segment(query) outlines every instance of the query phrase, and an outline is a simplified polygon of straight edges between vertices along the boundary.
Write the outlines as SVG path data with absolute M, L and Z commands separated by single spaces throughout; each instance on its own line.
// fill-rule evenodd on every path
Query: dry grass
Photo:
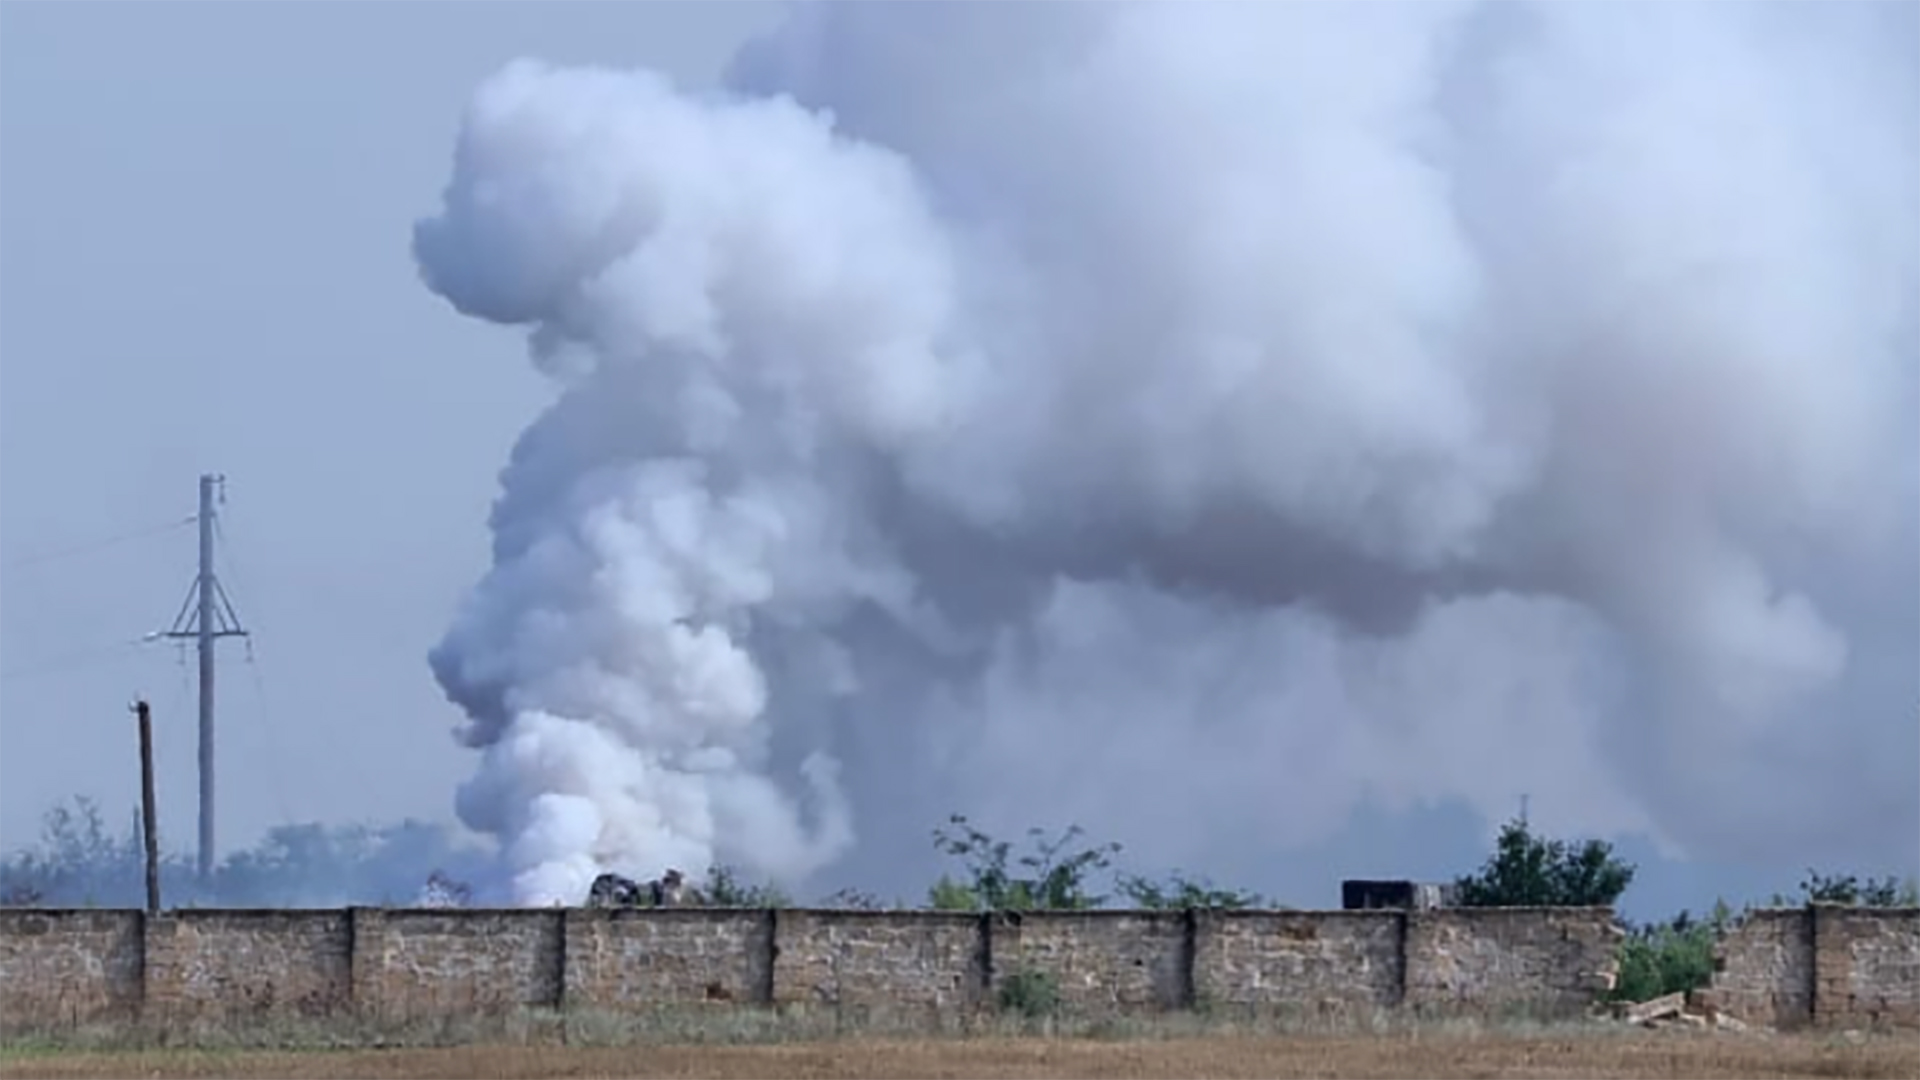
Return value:
M 0 1078 L 33 1076 L 53 1080 L 114 1077 L 385 1078 L 470 1077 L 525 1078 L 596 1077 L 835 1078 L 1242 1077 L 1390 1078 L 1394 1077 L 1565 1078 L 1859 1078 L 1871 1080 L 1920 1077 L 1920 1038 L 1744 1035 L 1680 1031 L 1530 1036 L 1430 1035 L 1259 1037 L 1117 1041 L 1038 1039 L 863 1040 L 759 1046 L 496 1047 L 470 1046 L 437 1049 L 220 1052 L 169 1050 L 112 1053 L 12 1052 L 0 1058 Z

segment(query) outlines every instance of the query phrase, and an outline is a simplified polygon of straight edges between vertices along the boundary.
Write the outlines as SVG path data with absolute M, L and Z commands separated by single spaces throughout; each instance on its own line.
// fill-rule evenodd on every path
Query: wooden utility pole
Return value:
M 157 819 L 151 729 L 150 708 L 146 700 L 136 700 L 133 709 L 138 719 L 139 745 L 142 781 L 142 815 L 145 855 L 146 905 L 149 914 L 157 914 L 160 909 L 159 863 L 157 834 Z

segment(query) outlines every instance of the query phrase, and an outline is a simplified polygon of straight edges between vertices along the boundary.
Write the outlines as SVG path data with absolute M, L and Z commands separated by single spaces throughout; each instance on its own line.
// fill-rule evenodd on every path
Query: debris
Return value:
M 463 882 L 456 881 L 439 870 L 434 870 L 416 900 L 419 906 L 431 908 L 458 908 L 470 906 L 472 895 L 471 887 Z
M 641 907 L 642 893 L 641 886 L 633 880 L 612 872 L 601 873 L 592 883 L 589 892 L 587 906 L 599 908 L 610 907 Z
M 1674 993 L 1630 1006 L 1627 1010 L 1625 1019 L 1629 1022 L 1644 1025 L 1651 1021 L 1666 1019 L 1681 1015 L 1685 1012 L 1687 1001 L 1685 993 Z
M 642 883 L 611 872 L 602 873 L 591 883 L 586 906 L 598 908 L 644 907 L 662 907 L 698 905 L 703 899 L 700 893 L 686 885 L 681 870 L 669 868 L 661 878 Z
M 1724 1012 L 1712 994 L 1702 991 L 1666 995 L 1638 1003 L 1612 1003 L 1609 1011 L 1614 1019 L 1652 1029 L 1658 1029 L 1681 1026 L 1700 1029 L 1712 1028 L 1737 1033 L 1752 1031 L 1750 1025 Z

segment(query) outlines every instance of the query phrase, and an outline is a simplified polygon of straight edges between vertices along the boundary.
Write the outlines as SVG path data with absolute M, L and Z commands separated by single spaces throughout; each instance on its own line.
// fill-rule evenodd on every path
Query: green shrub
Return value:
M 1265 901 L 1258 894 L 1243 890 L 1219 887 L 1204 878 L 1193 878 L 1181 873 L 1175 873 L 1164 882 L 1156 882 L 1139 875 L 1122 874 L 1118 881 L 1118 890 L 1134 907 L 1150 910 L 1217 909 L 1244 909 L 1261 907 Z
M 1008 976 L 1002 983 L 999 996 L 1001 1010 L 1018 1013 L 1032 1020 L 1053 1015 L 1059 1010 L 1060 1000 L 1058 982 L 1051 973 L 1034 969 L 1023 969 Z
M 1669 922 L 1631 927 L 1618 953 L 1619 973 L 1610 998 L 1619 1001 L 1639 1002 L 1670 994 L 1705 988 L 1713 975 L 1715 946 L 1732 915 L 1724 903 L 1719 903 L 1707 921 L 1696 920 L 1685 910 Z
M 704 905 L 715 907 L 763 909 L 792 907 L 791 899 L 779 888 L 770 884 L 753 884 L 746 882 L 734 868 L 726 865 L 715 865 L 710 870 L 705 883 L 699 891 Z
M 1032 851 L 1014 859 L 1010 842 L 998 840 L 972 825 L 966 816 L 955 813 L 948 818 L 954 830 L 935 828 L 936 847 L 944 854 L 961 860 L 967 876 L 964 882 L 945 876 L 930 890 L 929 905 L 944 910 L 1026 911 L 1031 910 L 1085 910 L 1101 907 L 1107 898 L 1087 891 L 1088 878 L 1093 872 L 1106 869 L 1122 846 L 1113 842 L 1070 850 L 1084 834 L 1076 824 L 1050 840 L 1039 827 L 1027 830 Z M 961 900 L 960 891 L 971 893 L 971 900 Z

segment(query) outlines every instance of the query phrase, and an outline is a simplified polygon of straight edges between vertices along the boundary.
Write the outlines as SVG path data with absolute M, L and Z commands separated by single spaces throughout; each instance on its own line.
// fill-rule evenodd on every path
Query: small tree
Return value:
M 1153 882 L 1139 875 L 1122 874 L 1118 882 L 1118 891 L 1138 908 L 1158 910 L 1207 909 L 1244 909 L 1262 906 L 1262 898 L 1255 893 L 1217 887 L 1204 879 L 1196 880 L 1176 872 L 1164 883 Z
M 1861 879 L 1853 875 L 1824 875 L 1810 868 L 1800 887 L 1804 903 L 1867 907 L 1905 907 L 1920 906 L 1920 882 L 1910 880 L 1903 882 L 1890 875 L 1882 879 Z M 1775 894 L 1772 906 L 1791 906 L 1785 897 Z
M 1013 861 L 1026 872 L 1021 875 L 1009 867 L 1012 847 L 974 827 L 964 815 L 955 813 L 948 819 L 954 830 L 935 828 L 936 846 L 945 854 L 961 859 L 968 875 L 963 883 L 945 876 L 929 891 L 930 905 L 943 910 L 1078 910 L 1099 907 L 1106 897 L 1088 893 L 1086 883 L 1091 872 L 1107 868 L 1122 845 L 1110 843 L 1068 851 L 1084 833 L 1076 824 L 1051 841 L 1039 827 L 1027 830 L 1034 850 Z
M 944 873 L 929 890 L 928 903 L 933 910 L 952 912 L 978 912 L 982 905 L 978 887 L 954 879 Z
M 714 865 L 709 871 L 705 884 L 700 890 L 701 900 L 708 906 L 717 907 L 762 909 L 791 907 L 791 900 L 782 890 L 770 884 L 747 884 L 734 869 L 725 865 Z
M 1667 922 L 1627 928 L 1627 936 L 1620 946 L 1618 977 L 1610 997 L 1619 1001 L 1645 1001 L 1668 994 L 1685 992 L 1706 987 L 1713 977 L 1715 944 L 1732 920 L 1732 910 L 1721 900 L 1706 920 L 1696 920 L 1686 910 Z
M 844 887 L 825 897 L 821 902 L 822 906 L 830 909 L 875 911 L 888 909 L 889 905 L 881 900 L 878 896 L 868 891 L 849 886 Z
M 73 797 L 70 805 L 56 805 L 43 815 L 41 841 L 37 848 L 13 853 L 0 866 L 0 889 L 10 901 L 32 904 L 138 906 L 144 899 L 144 852 L 137 826 L 118 836 L 112 835 L 96 802 L 84 797 Z
M 1534 835 L 1524 821 L 1514 820 L 1503 826 L 1494 853 L 1477 874 L 1456 878 L 1457 904 L 1478 907 L 1540 906 L 1612 906 L 1633 880 L 1637 868 L 1614 856 L 1611 844 L 1595 839 L 1576 844 Z

